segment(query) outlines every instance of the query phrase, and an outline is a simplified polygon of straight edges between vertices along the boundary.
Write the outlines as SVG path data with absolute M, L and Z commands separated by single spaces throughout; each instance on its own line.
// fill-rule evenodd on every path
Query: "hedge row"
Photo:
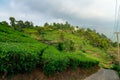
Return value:
M 65 70 L 66 70 L 67 67 L 69 63 L 69 60 L 67 56 L 66 55 L 66 54 L 61 53 L 54 48 L 52 47 L 50 47 L 46 49 L 42 57 L 43 63 L 43 70 L 46 75 L 50 75 L 56 73 L 57 72 L 61 72 Z
M 0 72 L 7 73 L 13 73 L 24 72 L 28 72 L 34 69 L 36 66 L 40 61 L 39 55 L 41 54 L 40 52 L 47 46 L 43 44 L 39 44 L 35 43 L 34 44 L 28 43 L 1 43 L 0 41 Z
M 69 67 L 72 69 L 76 69 L 77 67 L 86 68 L 90 68 L 90 67 L 98 65 L 99 63 L 98 61 L 87 57 L 83 54 L 80 53 L 80 54 L 63 53 L 61 53 L 54 48 L 50 47 L 46 49 L 42 57 L 43 61 L 43 66 L 44 64 L 43 69 L 43 70 L 46 75 L 50 75 L 55 73 L 64 71 L 65 70 Z
M 13 73 L 28 72 L 33 70 L 38 65 L 42 65 L 43 70 L 46 75 L 51 75 L 55 73 L 64 71 L 65 70 L 69 67 L 73 69 L 77 68 L 75 67 L 88 68 L 97 65 L 98 65 L 98 61 L 94 60 L 95 59 L 88 58 L 82 54 L 73 54 L 69 53 L 59 52 L 56 48 L 45 45 L 41 43 L 23 43 L 4 43 L 0 42 L 0 72 L 5 73 Z

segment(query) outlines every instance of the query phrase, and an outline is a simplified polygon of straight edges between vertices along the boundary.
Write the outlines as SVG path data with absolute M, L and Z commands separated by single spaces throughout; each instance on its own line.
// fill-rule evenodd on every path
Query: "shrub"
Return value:
M 51 75 L 58 72 L 61 72 L 67 69 L 67 67 L 70 67 L 72 69 L 76 69 L 77 67 L 84 68 L 88 68 L 93 66 L 98 65 L 99 62 L 93 59 L 89 58 L 82 54 L 77 54 L 71 53 L 67 54 L 69 53 L 60 52 L 54 48 L 52 47 L 50 47 L 46 49 L 42 57 L 43 64 L 44 66 L 43 65 L 43 70 L 46 75 Z
M 36 66 L 40 61 L 39 54 L 40 54 L 42 49 L 46 47 L 46 45 L 34 43 L 35 44 L 25 43 L 1 43 L 0 41 L 1 46 L 0 44 L 0 72 L 7 73 L 11 73 L 24 72 L 28 72 L 34 69 Z
M 73 69 L 77 68 L 79 66 L 81 68 L 89 68 L 99 64 L 100 63 L 96 60 L 89 58 L 82 54 L 71 54 L 69 55 L 70 63 L 70 67 Z
M 120 68 L 119 63 L 115 63 L 114 65 L 113 63 L 112 69 L 117 71 L 120 78 Z
M 47 48 L 42 57 L 43 59 L 44 67 L 43 65 L 43 70 L 46 75 L 51 75 L 57 72 L 61 72 L 65 70 L 66 70 L 67 66 L 69 62 L 69 61 L 68 57 L 64 54 L 61 53 L 54 48 L 53 47 L 49 47 L 48 50 Z

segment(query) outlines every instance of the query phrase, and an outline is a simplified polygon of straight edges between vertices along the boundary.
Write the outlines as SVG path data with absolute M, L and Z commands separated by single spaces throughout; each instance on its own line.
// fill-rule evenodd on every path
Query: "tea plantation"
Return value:
M 70 52 L 60 51 L 53 46 L 51 46 L 47 44 L 45 44 L 34 39 L 29 35 L 19 31 L 15 30 L 9 26 L 8 26 L 1 24 L 0 25 L 0 73 L 4 74 L 11 74 L 31 72 L 33 70 L 38 67 L 40 67 L 46 75 L 51 75 L 55 73 L 65 71 L 68 67 L 72 69 L 76 69 L 78 67 L 83 68 L 87 68 L 91 67 L 96 66 L 99 64 L 99 61 L 95 59 L 89 57 L 84 54 L 86 53 L 79 51 L 74 53 Z

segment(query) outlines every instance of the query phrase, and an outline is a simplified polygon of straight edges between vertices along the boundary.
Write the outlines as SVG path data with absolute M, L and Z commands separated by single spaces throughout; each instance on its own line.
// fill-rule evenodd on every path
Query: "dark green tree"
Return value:
M 67 28 L 70 28 L 71 25 L 66 21 L 65 25 L 63 25 Z
M 44 27 L 48 27 L 50 25 L 46 22 L 44 25 Z
M 25 21 L 25 23 L 24 23 L 26 28 L 30 28 L 31 26 L 29 21 Z
M 33 28 L 34 27 L 33 22 L 27 21 L 25 21 L 24 26 L 26 28 Z
M 17 26 L 23 28 L 25 27 L 24 22 L 21 20 L 17 21 L 15 22 L 17 22 Z
M 11 26 L 16 30 L 16 28 L 15 21 L 16 21 L 14 17 L 11 17 L 9 18 Z
M 1 22 L 0 23 L 3 25 L 9 26 L 8 22 L 4 21 L 3 21 Z

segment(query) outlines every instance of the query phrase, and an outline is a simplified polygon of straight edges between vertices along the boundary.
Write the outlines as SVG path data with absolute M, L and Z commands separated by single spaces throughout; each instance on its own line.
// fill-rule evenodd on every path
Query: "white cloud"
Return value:
M 49 0 L 9 0 L 7 4 L 6 2 L 6 5 L 2 5 L 2 6 L 0 9 L 0 20 L 5 20 L 9 18 L 10 16 L 14 16 L 16 19 L 29 20 L 34 22 L 35 24 L 42 25 L 46 22 L 51 22 L 49 23 L 56 22 L 63 22 L 67 21 L 75 25 L 89 26 L 95 26 L 94 28 L 99 31 L 104 32 L 108 32 L 112 31 L 114 22 L 115 5 L 115 1 L 113 0 L 51 0 L 53 1 Z M 111 31 L 106 31 L 109 30 Z

